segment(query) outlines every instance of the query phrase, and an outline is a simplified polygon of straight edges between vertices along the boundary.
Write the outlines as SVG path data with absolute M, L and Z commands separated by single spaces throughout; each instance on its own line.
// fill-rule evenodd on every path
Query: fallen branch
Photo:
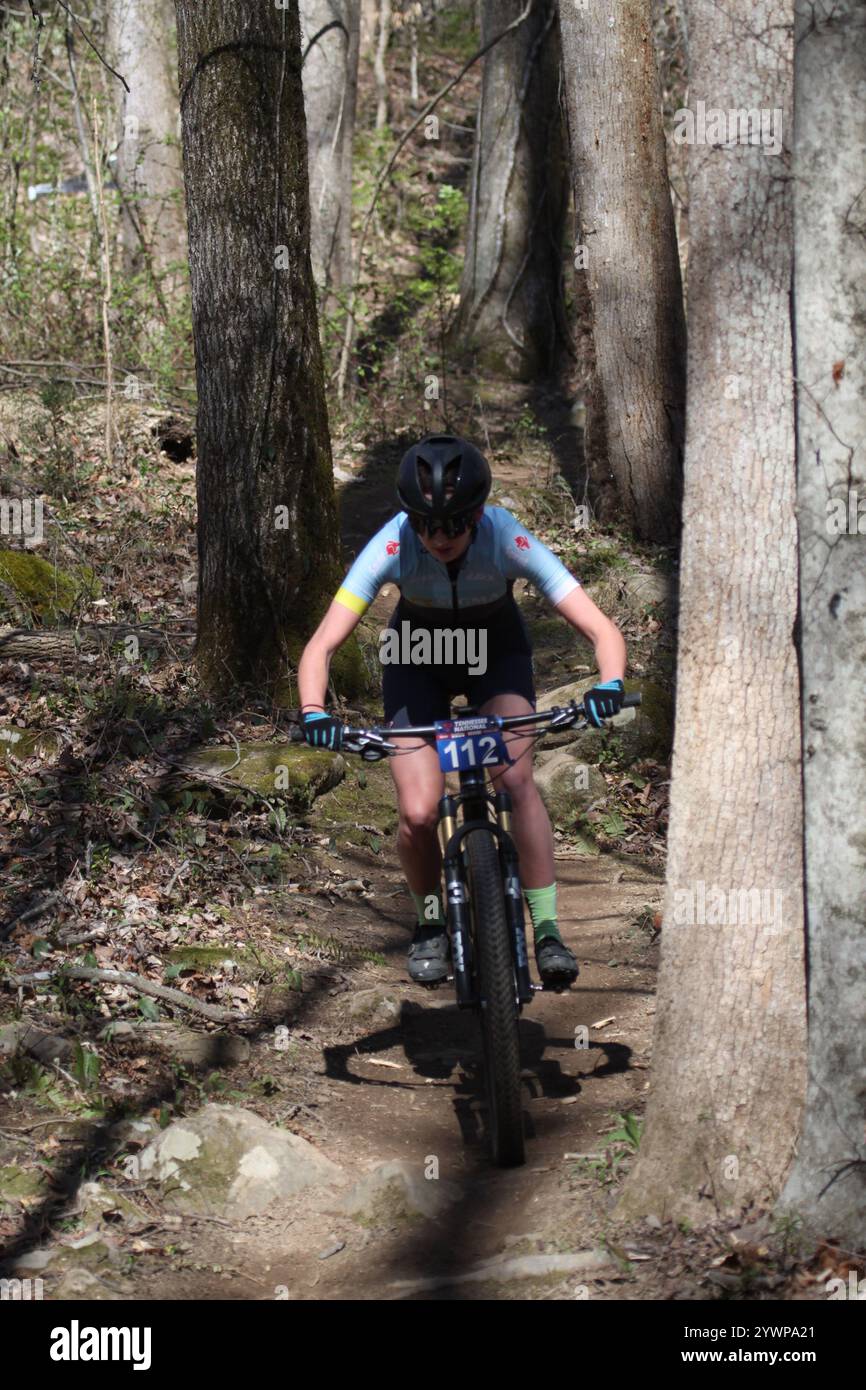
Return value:
M 171 987 L 158 984 L 138 975 L 122 971 L 84 967 L 70 967 L 52 971 L 42 971 L 8 978 L 14 988 L 30 985 L 49 983 L 62 979 L 74 979 L 97 983 L 119 984 L 143 994 L 155 997 L 200 1014 L 214 1022 L 227 1023 L 245 1021 L 245 1016 L 218 1006 L 208 1004 Z
M 54 663 L 77 659 L 83 649 L 113 646 L 131 636 L 136 637 L 142 647 L 171 649 L 172 635 L 160 629 L 118 624 L 91 624 L 72 629 L 27 629 L 6 627 L 0 628 L 0 659 L 37 660 L 48 660 Z

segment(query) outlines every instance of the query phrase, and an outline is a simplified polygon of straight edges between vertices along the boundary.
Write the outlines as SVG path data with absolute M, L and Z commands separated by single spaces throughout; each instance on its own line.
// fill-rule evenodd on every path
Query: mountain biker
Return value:
M 400 462 L 396 493 L 402 510 L 379 530 L 357 557 L 320 624 L 304 649 L 298 671 L 299 698 L 305 738 L 314 747 L 340 748 L 343 724 L 324 707 L 330 661 L 385 583 L 395 583 L 401 594 L 384 635 L 399 633 L 408 620 L 411 634 L 473 628 L 487 639 L 485 671 L 461 665 L 382 664 L 385 724 L 397 728 L 449 718 L 452 695 L 463 693 L 480 714 L 516 715 L 535 711 L 531 644 L 512 591 L 515 578 L 527 577 L 565 619 L 594 645 L 600 678 L 583 698 L 589 722 L 597 727 L 621 709 L 626 655 L 623 636 L 559 560 L 503 507 L 484 507 L 492 485 L 489 464 L 467 439 L 433 434 L 411 447 Z M 417 912 L 417 924 L 409 950 L 408 969 L 412 981 L 434 985 L 448 976 L 449 944 L 440 892 L 441 856 L 436 829 L 444 781 L 433 739 L 400 740 L 401 749 L 411 750 L 389 760 L 399 803 L 398 853 Z M 490 771 L 495 789 L 509 791 L 513 802 L 513 835 L 519 855 L 521 878 L 533 926 L 536 962 L 543 985 L 560 987 L 578 975 L 576 958 L 561 940 L 557 920 L 553 837 L 549 817 L 532 776 L 530 735 L 505 733 L 512 763 Z

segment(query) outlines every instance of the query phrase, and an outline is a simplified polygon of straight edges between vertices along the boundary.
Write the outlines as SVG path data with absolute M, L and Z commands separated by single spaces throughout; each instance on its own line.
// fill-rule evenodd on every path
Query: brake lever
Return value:
M 554 707 L 553 716 L 549 721 L 548 728 L 552 729 L 569 728 L 576 724 L 580 716 L 574 701 L 572 704 L 563 708 L 559 707 Z
M 369 761 L 381 760 L 389 753 L 399 751 L 396 745 L 390 742 L 382 735 L 368 731 L 364 731 L 352 736 L 344 737 L 342 745 L 347 751 L 360 754 L 363 759 Z

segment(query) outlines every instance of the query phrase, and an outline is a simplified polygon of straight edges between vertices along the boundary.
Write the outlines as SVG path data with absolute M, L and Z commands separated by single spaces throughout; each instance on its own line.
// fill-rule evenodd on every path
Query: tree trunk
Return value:
M 109 0 L 109 45 L 115 66 L 131 88 L 128 94 L 118 82 L 119 120 L 116 179 L 122 195 L 122 238 L 126 273 L 135 273 L 147 265 L 160 280 L 170 266 L 181 266 L 186 253 L 176 68 L 174 50 L 174 15 L 171 0 Z M 175 280 L 172 276 L 162 291 L 175 289 Z
M 315 282 L 325 296 L 325 310 L 334 309 L 333 291 L 350 285 L 352 276 L 351 228 L 353 148 L 358 71 L 360 0 L 302 0 L 300 7 L 303 50 L 326 25 L 336 23 L 342 27 L 330 28 L 309 50 L 303 66 L 303 82 L 307 127 L 311 222 L 311 258 Z
M 577 229 L 575 265 L 586 270 L 597 384 L 587 405 L 603 418 L 595 433 L 603 447 L 603 458 L 589 466 L 613 473 L 627 523 L 643 540 L 661 543 L 675 542 L 679 531 L 685 391 L 685 329 L 680 270 L 668 181 L 658 78 L 654 58 L 649 0 L 611 0 L 601 24 L 596 10 L 569 3 L 559 5 Z
M 560 57 L 555 0 L 536 0 L 530 9 L 525 0 L 483 0 L 480 42 L 485 43 L 529 8 L 528 16 L 485 55 L 477 117 L 465 259 L 460 288 L 460 306 L 450 338 L 453 347 L 472 351 L 481 370 L 528 381 L 554 370 L 566 333 L 562 303 L 564 222 L 567 193 L 562 115 L 559 98 Z
M 866 1075 L 866 841 L 862 815 L 866 796 L 866 715 L 862 698 L 866 660 L 866 366 L 866 206 L 863 189 L 866 166 L 866 7 L 855 0 L 799 0 L 796 10 L 794 167 L 795 231 L 795 320 L 798 446 L 806 874 L 809 957 L 809 1080 L 804 1131 L 783 1200 L 798 1207 L 810 1226 L 852 1248 L 862 1245 L 866 1212 L 866 1143 L 864 1139 L 864 1079 Z
M 390 37 L 391 25 L 391 0 L 380 0 L 379 11 L 378 33 L 374 59 L 374 70 L 377 92 L 377 106 L 375 122 L 375 129 L 379 130 L 388 123 L 388 91 L 385 58 Z
M 360 0 L 360 52 L 362 57 L 368 58 L 375 48 L 378 8 L 378 0 Z
M 645 1137 L 619 1206 L 622 1214 L 705 1220 L 777 1196 L 791 1161 L 802 1111 L 805 1063 L 799 692 L 794 626 L 798 606 L 790 310 L 792 219 L 790 184 L 782 157 L 743 142 L 727 147 L 690 146 L 689 396 L 685 462 L 678 680 L 668 863 L 652 1084 Z M 755 0 L 747 16 L 733 0 L 689 0 L 690 98 L 716 108 L 768 105 L 780 111 L 786 135 L 791 111 L 791 32 L 784 0 Z
M 197 663 L 206 685 L 218 689 L 249 681 L 273 683 L 284 671 L 336 586 L 339 548 L 321 352 L 310 258 L 306 142 L 297 0 L 287 9 L 232 0 L 205 6 L 194 0 L 177 0 L 181 100 L 198 395 L 198 519 L 199 587 Z

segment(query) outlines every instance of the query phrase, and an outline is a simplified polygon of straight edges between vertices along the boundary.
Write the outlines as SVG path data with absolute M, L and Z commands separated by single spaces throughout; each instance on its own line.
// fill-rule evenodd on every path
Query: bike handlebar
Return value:
M 397 729 L 376 727 L 357 729 L 344 725 L 342 740 L 342 751 L 353 752 L 370 761 L 377 760 L 401 751 L 398 747 L 390 743 L 391 738 L 431 736 L 441 732 L 435 724 L 423 726 L 408 726 Z M 547 723 L 558 729 L 573 727 L 581 718 L 587 723 L 583 704 L 572 701 L 569 705 L 549 710 L 514 716 L 462 716 L 458 714 L 455 719 L 493 717 L 500 729 L 506 730 L 539 723 Z M 624 695 L 621 708 L 640 707 L 642 694 L 636 692 Z M 298 727 L 292 731 L 292 742 L 304 741 L 303 731 Z

